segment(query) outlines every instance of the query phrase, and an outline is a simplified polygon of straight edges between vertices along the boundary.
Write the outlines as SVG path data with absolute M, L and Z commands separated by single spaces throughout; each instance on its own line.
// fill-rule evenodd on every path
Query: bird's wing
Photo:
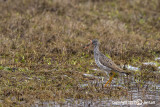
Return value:
M 99 59 L 100 63 L 104 65 L 104 66 L 108 66 L 106 67 L 113 69 L 111 70 L 116 71 L 122 73 L 127 73 L 124 71 L 119 67 L 110 59 L 101 53 L 99 55 Z

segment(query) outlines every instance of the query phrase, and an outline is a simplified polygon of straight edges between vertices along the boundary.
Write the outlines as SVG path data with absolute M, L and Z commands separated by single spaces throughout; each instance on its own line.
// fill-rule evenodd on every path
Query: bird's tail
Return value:
M 132 72 L 127 70 L 123 71 L 125 70 L 122 70 L 117 72 L 128 75 L 132 75 Z

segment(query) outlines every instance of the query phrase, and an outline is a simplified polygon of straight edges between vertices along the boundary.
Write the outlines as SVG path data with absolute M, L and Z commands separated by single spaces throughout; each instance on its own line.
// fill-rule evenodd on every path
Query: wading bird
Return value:
M 95 62 L 99 68 L 105 71 L 107 75 L 107 72 L 112 73 L 112 74 L 107 82 L 106 81 L 105 88 L 109 82 L 109 86 L 111 82 L 113 77 L 114 77 L 115 73 L 115 72 L 127 74 L 128 76 L 129 72 L 126 72 L 119 67 L 110 59 L 99 51 L 99 43 L 97 39 L 93 39 L 95 40 L 90 40 L 90 43 L 84 47 L 87 48 L 92 45 L 94 46 L 94 56 Z

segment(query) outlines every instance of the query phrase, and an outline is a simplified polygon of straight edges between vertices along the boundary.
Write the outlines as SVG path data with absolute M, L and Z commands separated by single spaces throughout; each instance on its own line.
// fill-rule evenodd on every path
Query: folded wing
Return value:
M 99 59 L 100 63 L 104 65 L 105 66 L 106 66 L 116 72 L 122 73 L 126 73 L 126 74 L 128 73 L 124 71 L 119 67 L 110 59 L 101 53 L 99 55 Z

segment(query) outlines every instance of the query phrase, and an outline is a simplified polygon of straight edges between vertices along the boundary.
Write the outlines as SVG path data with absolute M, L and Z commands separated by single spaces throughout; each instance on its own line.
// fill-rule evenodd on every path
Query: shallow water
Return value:
M 38 100 L 31 106 L 34 107 L 105 107 L 112 106 L 120 107 L 118 106 L 129 107 L 127 106 L 134 107 L 138 107 L 136 106 L 143 107 L 159 107 L 160 105 L 160 82 L 156 83 L 150 81 L 146 81 L 142 84 L 140 84 L 139 80 L 136 80 L 134 76 L 130 76 L 128 79 L 126 76 L 122 75 L 118 78 L 115 78 L 113 79 L 110 87 L 111 91 L 119 87 L 123 88 L 127 90 L 127 96 L 120 96 L 119 99 L 112 98 L 95 99 L 91 100 L 81 99 L 65 99 L 65 101 L 64 102 L 60 104 L 54 101 L 44 102 L 44 101 L 42 102 Z M 95 76 L 92 74 L 83 74 L 84 77 L 89 78 L 95 78 L 95 80 L 91 80 L 91 81 L 87 83 L 87 82 L 83 84 L 79 84 L 79 87 L 82 88 L 89 87 L 89 85 L 95 85 L 96 83 L 96 87 L 99 87 L 103 89 L 102 87 L 107 81 L 109 77 L 109 76 L 104 77 L 100 76 Z M 137 71 L 141 70 L 140 69 L 139 67 L 135 67 L 130 65 L 127 65 L 126 68 L 130 70 Z M 157 65 L 157 63 L 153 62 L 145 62 L 142 64 L 151 65 Z M 160 60 L 160 58 L 155 58 L 155 60 Z M 91 69 L 97 71 L 99 70 L 97 69 Z M 160 69 L 160 67 L 157 68 Z
M 155 61 L 160 60 L 160 57 L 156 57 L 155 60 L 157 60 Z
M 77 100 L 71 99 L 66 99 L 64 103 L 63 104 L 59 104 L 59 103 L 53 101 L 52 103 L 52 101 L 46 102 L 42 102 L 38 101 L 33 105 L 30 107 L 63 107 L 61 106 L 66 107 L 100 107 L 117 106 L 123 106 L 138 107 L 136 106 L 144 107 L 148 106 L 153 107 L 157 107 L 159 106 L 160 96 L 160 91 L 148 91 L 144 93 L 143 92 L 142 90 L 137 91 L 136 89 L 129 92 L 130 96 L 131 94 L 130 99 L 126 99 L 122 97 L 122 99 L 116 100 L 109 98 L 111 99 L 103 98 L 105 99 L 89 100 L 85 100 L 81 99 Z
M 41 102 L 38 100 L 36 101 L 38 102 L 31 106 L 34 107 L 62 107 L 60 106 L 67 107 L 99 107 L 116 106 L 123 106 L 138 107 L 136 106 L 144 107 L 148 106 L 152 107 L 155 106 L 159 107 L 158 106 L 160 102 L 160 83 L 158 84 L 157 84 L 153 82 L 145 82 L 142 87 L 139 83 L 135 82 L 136 81 L 133 76 L 130 79 L 129 87 L 127 87 L 128 92 L 128 95 L 124 97 L 125 96 L 122 96 L 118 99 L 111 98 L 97 99 L 90 100 L 76 99 L 66 99 L 62 104 L 58 104 L 58 103 L 53 101 L 47 102 Z M 112 89 L 116 89 L 116 87 L 120 87 L 124 88 L 126 77 L 120 77 L 120 79 L 114 78 L 111 84 L 110 88 Z M 107 82 L 108 78 L 105 78 L 104 81 L 100 80 L 101 81 L 92 81 L 89 83 L 81 84 L 79 84 L 79 87 L 84 88 L 89 86 L 89 84 L 95 85 L 93 84 L 99 84 L 98 88 L 99 87 Z M 83 74 L 86 76 L 93 76 L 95 75 L 91 75 Z
M 125 66 L 125 68 L 129 70 L 136 71 L 140 70 L 140 68 L 129 65 Z
M 157 66 L 157 63 L 155 62 L 145 62 L 142 64 L 147 65 L 153 65 Z

